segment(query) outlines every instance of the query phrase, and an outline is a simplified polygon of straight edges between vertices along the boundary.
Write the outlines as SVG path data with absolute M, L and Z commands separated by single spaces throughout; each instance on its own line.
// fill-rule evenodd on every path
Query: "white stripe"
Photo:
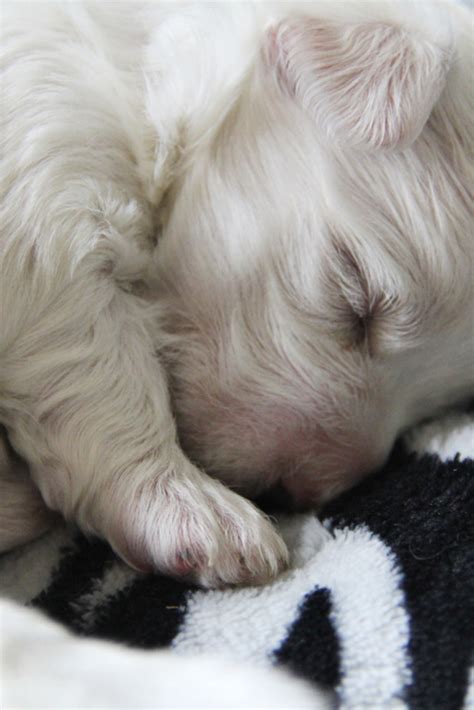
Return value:
M 463 458 L 474 458 L 474 416 L 465 413 L 461 414 L 457 413 L 449 415 L 441 419 L 430 422 L 414 429 L 405 438 L 408 449 L 420 453 L 431 453 L 436 454 L 443 460 L 452 459 L 458 454 Z
M 109 568 L 104 571 L 103 576 L 95 580 L 93 586 L 92 591 L 85 594 L 71 605 L 80 616 L 80 627 L 83 632 L 87 632 L 93 628 L 96 609 L 103 605 L 119 592 L 127 588 L 139 575 L 120 560 L 116 560 Z
M 54 572 L 61 560 L 63 548 L 74 548 L 72 533 L 63 525 L 59 525 L 50 532 L 32 543 L 4 555 L 0 559 L 0 596 L 14 600 L 19 603 L 25 604 L 30 602 L 41 592 L 49 586 Z
M 381 540 L 364 528 L 336 532 L 334 538 L 321 536 L 321 525 L 309 516 L 295 516 L 283 531 L 297 566 L 271 585 L 260 588 L 193 593 L 189 599 L 185 622 L 173 645 L 179 653 L 207 652 L 259 664 L 271 664 L 272 654 L 281 644 L 298 615 L 298 608 L 306 594 L 319 586 L 331 589 L 333 605 L 333 618 L 341 644 L 341 667 L 343 678 L 339 691 L 344 707 L 349 708 L 368 706 L 389 708 L 404 707 L 398 699 L 401 690 L 410 680 L 406 651 L 409 636 L 408 621 L 403 605 L 403 596 L 399 586 L 400 576 L 391 553 Z
M 407 653 L 409 637 L 409 622 L 400 585 L 401 576 L 392 553 L 380 539 L 363 526 L 353 530 L 336 531 L 334 540 L 323 548 L 317 560 L 317 578 L 320 585 L 328 587 L 331 591 L 333 606 L 332 618 L 338 633 L 341 650 L 341 684 L 339 690 L 342 708 L 401 708 L 406 706 L 399 698 L 401 690 L 411 679 Z

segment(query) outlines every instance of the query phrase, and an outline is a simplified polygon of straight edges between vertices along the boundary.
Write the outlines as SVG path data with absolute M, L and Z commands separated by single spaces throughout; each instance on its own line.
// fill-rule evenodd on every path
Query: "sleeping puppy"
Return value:
M 2 39 L 2 198 L 0 210 L 0 419 L 16 452 L 29 464 L 31 483 L 15 475 L 7 449 L 3 457 L 0 538 L 4 549 L 44 530 L 45 514 L 37 514 L 38 488 L 47 507 L 107 540 L 133 567 L 191 578 L 203 586 L 265 582 L 287 564 L 286 547 L 268 520 L 246 499 L 277 483 L 298 503 L 317 506 L 383 464 L 397 435 L 412 423 L 462 399 L 473 391 L 472 342 L 472 120 L 470 15 L 454 6 L 419 3 L 317 2 L 306 3 L 4 4 Z M 24 519 L 11 522 L 12 500 Z

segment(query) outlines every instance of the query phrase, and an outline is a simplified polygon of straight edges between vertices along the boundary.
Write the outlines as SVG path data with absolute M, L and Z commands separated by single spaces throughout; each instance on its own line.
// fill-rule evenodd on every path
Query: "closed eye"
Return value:
M 423 299 L 414 299 L 412 294 L 410 301 L 410 288 L 405 288 L 406 294 L 402 299 L 399 294 L 401 283 L 389 289 L 383 283 L 390 283 L 389 273 L 383 274 L 379 263 L 380 278 L 379 283 L 374 282 L 374 276 L 369 274 L 366 264 L 359 259 L 357 253 L 340 240 L 334 240 L 333 280 L 337 280 L 339 310 L 346 313 L 346 318 L 349 325 L 349 347 L 355 347 L 364 351 L 372 357 L 417 347 L 424 317 Z
M 377 340 L 378 326 L 392 308 L 395 300 L 387 293 L 375 287 L 364 264 L 360 261 L 356 252 L 341 239 L 333 238 L 333 260 L 332 269 L 333 277 L 337 282 L 340 303 L 339 308 L 346 316 L 348 325 L 349 345 L 366 351 L 369 356 L 374 356 L 378 351 Z

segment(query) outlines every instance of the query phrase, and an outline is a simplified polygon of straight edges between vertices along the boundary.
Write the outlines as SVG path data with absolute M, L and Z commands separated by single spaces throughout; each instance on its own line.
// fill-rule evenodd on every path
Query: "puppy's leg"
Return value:
M 49 507 L 78 522 L 84 530 L 106 537 L 121 556 L 139 569 L 156 569 L 180 576 L 187 576 L 206 586 L 264 581 L 277 573 L 286 561 L 286 548 L 266 518 L 250 503 L 192 466 L 179 448 L 169 404 L 166 379 L 154 352 L 149 307 L 143 300 L 118 288 L 111 275 L 90 273 L 72 283 L 55 310 L 53 303 L 36 327 L 37 339 L 32 347 L 32 331 L 17 339 L 9 355 L 10 369 L 5 380 L 10 390 L 5 400 L 11 404 L 8 418 L 11 443 L 29 462 L 34 479 Z
M 123 58 L 108 30 L 86 9 L 59 3 L 39 12 L 13 3 L 3 48 L 2 100 L 9 110 L 0 112 L 7 198 L 0 202 L 0 420 L 7 423 L 11 444 L 28 462 L 32 476 L 48 506 L 109 540 L 119 553 L 138 567 L 159 569 L 176 574 L 189 574 L 205 585 L 264 580 L 278 571 L 287 556 L 284 545 L 267 520 L 253 506 L 192 466 L 178 447 L 165 376 L 156 359 L 151 334 L 155 328 L 144 301 L 125 290 L 142 277 L 151 258 L 153 229 L 151 207 L 145 198 L 150 183 L 161 182 L 153 167 L 154 153 L 142 139 L 151 130 L 143 119 L 145 100 L 140 74 L 142 52 L 130 17 L 130 71 L 123 71 Z
M 10 451 L 6 441 L 6 436 L 0 427 L 0 554 L 18 545 L 24 544 L 46 532 L 53 523 L 56 516 L 48 510 L 37 488 L 31 480 L 26 464 L 19 459 Z

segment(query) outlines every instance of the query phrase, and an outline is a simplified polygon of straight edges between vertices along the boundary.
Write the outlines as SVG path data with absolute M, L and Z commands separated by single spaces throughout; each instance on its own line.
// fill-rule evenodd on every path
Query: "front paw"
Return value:
M 216 588 L 228 585 L 245 585 L 264 584 L 279 574 L 288 564 L 288 551 L 282 539 L 266 516 L 247 500 L 218 484 L 218 490 L 209 495 L 209 502 L 213 517 L 211 529 L 204 527 L 196 531 L 196 539 L 201 552 L 197 557 L 191 556 L 193 567 L 189 572 L 191 577 L 200 585 L 207 588 Z
M 288 565 L 288 552 L 284 542 L 265 515 L 250 502 L 195 469 L 195 476 L 160 475 L 130 493 L 126 501 L 122 502 L 120 515 L 104 534 L 119 554 L 132 566 L 142 571 L 156 570 L 175 577 L 186 579 L 206 588 L 217 588 L 229 585 L 253 585 L 267 583 Z

